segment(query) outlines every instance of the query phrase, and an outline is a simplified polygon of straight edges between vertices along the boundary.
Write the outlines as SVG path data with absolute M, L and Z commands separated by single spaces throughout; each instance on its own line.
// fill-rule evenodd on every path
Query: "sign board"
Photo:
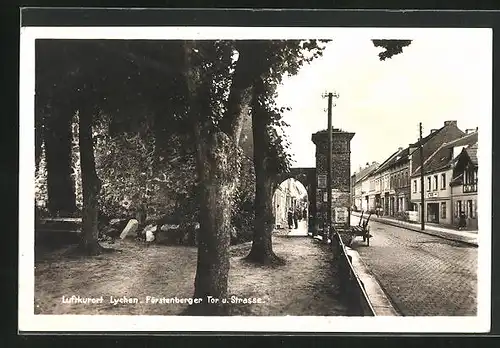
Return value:
M 413 222 L 418 222 L 419 218 L 419 212 L 417 211 L 408 211 L 409 220 Z
M 345 192 L 340 192 L 337 190 L 332 190 L 332 206 L 336 206 L 347 207 L 349 206 L 349 193 Z
M 429 197 L 427 198 L 433 198 L 438 197 L 438 192 L 429 192 L 427 196 Z
M 325 189 L 327 186 L 327 175 L 321 175 L 323 174 L 319 175 L 318 176 L 318 188 Z
M 333 221 L 336 223 L 343 223 L 341 224 L 347 223 L 347 221 L 348 211 L 346 207 L 337 207 L 335 208 L 334 209 L 334 216 Z

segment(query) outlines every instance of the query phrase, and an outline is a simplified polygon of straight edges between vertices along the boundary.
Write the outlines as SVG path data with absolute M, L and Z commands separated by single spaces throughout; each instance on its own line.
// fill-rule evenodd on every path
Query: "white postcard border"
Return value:
M 489 331 L 491 310 L 491 209 L 492 101 L 479 112 L 490 117 L 479 117 L 480 131 L 478 157 L 482 163 L 478 173 L 478 189 L 481 199 L 478 209 L 480 238 L 478 250 L 478 276 L 477 317 L 299 317 L 293 316 L 271 317 L 197 317 L 175 316 L 129 316 L 121 315 L 111 316 L 89 315 L 34 315 L 34 308 L 34 151 L 35 39 L 49 38 L 66 39 L 152 39 L 160 40 L 179 39 L 304 39 L 318 38 L 331 39 L 338 35 L 349 35 L 355 38 L 373 39 L 394 38 L 415 40 L 431 35 L 442 35 L 445 40 L 451 33 L 454 37 L 461 32 L 478 31 L 489 37 L 491 54 L 487 58 L 492 72 L 492 29 L 488 28 L 328 28 L 278 27 L 274 28 L 246 27 L 22 27 L 21 31 L 20 52 L 20 110 L 19 213 L 19 284 L 18 309 L 19 331 L 67 331 L 71 332 L 90 331 L 116 332 L 121 331 L 186 331 L 190 332 L 209 331 L 320 332 L 368 332 L 375 333 L 394 332 L 417 333 L 477 333 Z M 492 73 L 491 78 L 483 82 L 492 89 Z

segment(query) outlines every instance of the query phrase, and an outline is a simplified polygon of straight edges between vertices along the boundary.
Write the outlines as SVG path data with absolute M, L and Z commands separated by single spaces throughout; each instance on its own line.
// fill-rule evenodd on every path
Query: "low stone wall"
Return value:
M 341 291 L 349 306 L 352 309 L 353 313 L 364 316 L 375 316 L 375 312 L 366 293 L 362 282 L 356 272 L 351 262 L 351 257 L 347 254 L 345 245 L 341 237 L 338 233 L 334 233 L 332 243 L 335 260 L 339 263 L 339 267 L 341 284 Z

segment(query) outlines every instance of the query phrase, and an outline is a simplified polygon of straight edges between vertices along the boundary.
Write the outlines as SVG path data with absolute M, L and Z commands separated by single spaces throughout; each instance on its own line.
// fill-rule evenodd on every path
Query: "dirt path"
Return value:
M 35 269 L 35 314 L 114 314 L 137 315 L 179 315 L 188 307 L 187 303 L 152 304 L 147 302 L 146 297 L 189 298 L 193 295 L 196 266 L 196 248 L 189 247 L 152 245 L 148 247 L 131 241 L 125 241 L 115 246 L 124 252 L 103 255 L 93 258 L 63 259 L 54 255 L 38 262 Z M 229 276 L 229 302 L 235 302 L 230 307 L 231 315 L 306 315 L 329 316 L 347 315 L 349 309 L 340 301 L 337 291 L 336 269 L 330 263 L 331 257 L 327 247 L 312 239 L 301 237 L 286 237 L 276 235 L 273 241 L 275 252 L 287 261 L 285 265 L 274 268 L 256 266 L 243 260 L 250 250 L 250 243 L 231 247 L 231 266 Z M 62 303 L 62 297 L 68 298 L 73 295 L 82 297 L 103 298 L 103 303 L 90 304 Z M 124 297 L 138 299 L 138 303 L 116 304 L 110 303 L 111 296 L 116 299 Z M 249 298 L 260 299 L 263 303 L 246 304 L 240 302 Z

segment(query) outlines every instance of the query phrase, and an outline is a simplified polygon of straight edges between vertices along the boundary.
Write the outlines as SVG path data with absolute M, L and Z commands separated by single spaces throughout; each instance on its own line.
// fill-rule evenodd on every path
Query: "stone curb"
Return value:
M 385 220 L 380 219 L 372 215 L 371 220 L 381 223 L 393 226 L 402 228 L 424 234 L 430 235 L 449 240 L 459 242 L 473 246 L 478 247 L 477 239 L 467 238 L 467 237 L 445 232 L 428 230 L 423 231 L 418 227 L 402 223 Z M 362 215 L 355 214 L 351 215 L 359 217 Z
M 361 259 L 358 252 L 346 246 L 346 253 L 350 256 L 352 265 L 356 274 L 362 283 L 366 294 L 371 305 L 374 311 L 375 316 L 400 316 L 376 279 L 371 273 Z

